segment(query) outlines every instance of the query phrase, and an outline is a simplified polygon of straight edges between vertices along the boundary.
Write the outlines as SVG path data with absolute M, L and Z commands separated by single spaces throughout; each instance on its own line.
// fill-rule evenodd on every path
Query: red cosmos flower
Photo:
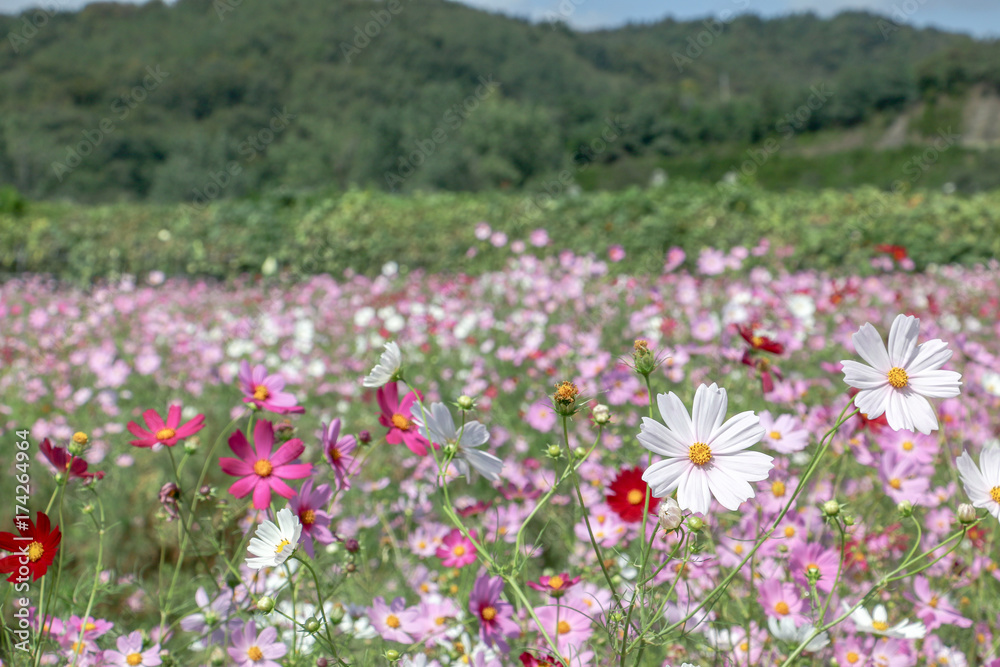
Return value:
M 58 472 L 68 474 L 70 478 L 77 477 L 82 479 L 86 482 L 94 478 L 103 479 L 104 471 L 88 472 L 88 464 L 86 460 L 74 456 L 65 448 L 53 446 L 47 437 L 40 445 L 40 450 Z
M 614 480 L 609 486 L 606 499 L 609 506 L 623 521 L 632 523 L 641 521 L 643 513 L 648 486 L 642 478 L 643 470 L 638 467 L 621 469 Z M 654 514 L 661 499 L 651 496 L 649 503 L 649 512 Z
M 226 474 L 242 478 L 231 485 L 229 492 L 237 498 L 242 498 L 253 492 L 253 506 L 259 510 L 268 508 L 272 498 L 272 491 L 289 500 L 297 492 L 281 479 L 299 479 L 309 477 L 312 473 L 312 463 L 292 464 L 304 451 L 304 443 L 298 438 L 289 440 L 272 453 L 275 438 L 273 424 L 262 419 L 254 425 L 254 445 L 252 449 L 241 429 L 234 432 L 229 439 L 229 446 L 238 458 L 220 458 L 219 463 Z
M 19 537 L 7 532 L 0 532 L 0 548 L 14 554 L 0 559 L 0 573 L 10 573 L 7 582 L 20 582 L 28 580 L 20 572 L 21 568 L 26 566 L 33 581 L 45 575 L 57 552 L 61 539 L 61 533 L 58 527 L 51 528 L 49 517 L 44 513 L 39 511 L 36 515 L 36 523 L 25 517 L 15 517 L 15 524 L 20 534 Z
M 476 501 L 478 502 L 465 506 L 456 508 L 456 512 L 459 516 L 466 518 L 483 513 L 489 509 L 492 505 L 492 501 Z
M 565 572 L 560 575 L 546 576 L 540 576 L 538 582 L 531 581 L 527 582 L 528 586 L 535 590 L 547 592 L 554 597 L 560 597 L 570 588 L 577 584 L 581 579 L 580 575 L 572 578 Z
M 412 391 L 400 400 L 397 382 L 391 382 L 377 390 L 377 400 L 382 413 L 379 417 L 379 422 L 390 430 L 386 436 L 386 442 L 390 444 L 404 444 L 415 454 L 422 456 L 427 455 L 428 440 L 420 435 L 418 427 L 411 419 L 411 408 L 418 398 Z
M 181 426 L 182 410 L 180 405 L 173 405 L 168 408 L 168 414 L 165 422 L 155 410 L 150 409 L 143 414 L 144 420 L 149 430 L 144 430 L 135 422 L 129 422 L 127 429 L 139 439 L 129 442 L 135 447 L 152 447 L 158 444 L 170 447 L 203 429 L 205 416 L 201 414 Z
M 526 651 L 518 656 L 524 667 L 563 667 L 563 663 L 550 654 L 536 656 Z
M 905 247 L 899 245 L 885 244 L 879 244 L 875 246 L 875 250 L 878 252 L 892 255 L 896 261 L 901 261 L 907 258 L 907 251 Z
M 764 351 L 779 355 L 784 352 L 784 345 L 765 336 L 755 335 L 753 327 L 740 325 L 737 330 L 741 336 L 750 346 L 752 350 Z
M 763 357 L 755 357 L 751 355 L 751 351 L 749 349 L 744 352 L 741 363 L 755 369 L 759 374 L 764 394 L 773 391 L 774 387 L 774 378 L 783 379 L 782 373 L 769 358 Z

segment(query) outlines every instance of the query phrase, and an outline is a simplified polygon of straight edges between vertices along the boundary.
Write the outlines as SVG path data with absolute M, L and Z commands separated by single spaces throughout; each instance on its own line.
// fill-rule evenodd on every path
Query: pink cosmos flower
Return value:
M 145 651 L 142 650 L 143 640 L 140 631 L 134 631 L 128 635 L 119 637 L 116 642 L 118 650 L 109 650 L 104 652 L 105 663 L 117 667 L 154 667 L 162 664 L 159 654 L 160 648 L 159 644 L 155 644 Z
M 252 369 L 247 361 L 242 361 L 238 378 L 241 388 L 246 395 L 242 401 L 253 405 L 260 409 L 269 411 L 279 414 L 300 414 L 305 412 L 304 408 L 296 405 L 296 400 L 292 394 L 283 391 L 285 384 L 284 379 L 279 374 L 267 375 L 266 366 L 258 365 Z
M 427 453 L 427 448 L 430 443 L 419 433 L 418 425 L 411 420 L 411 408 L 417 400 L 417 395 L 411 391 L 400 401 L 397 382 L 390 382 L 377 390 L 377 399 L 382 413 L 379 417 L 379 422 L 390 430 L 386 436 L 386 442 L 390 444 L 404 444 L 416 455 L 424 457 Z
M 618 262 L 622 261 L 626 257 L 626 253 L 624 249 L 621 245 L 616 244 L 609 247 L 608 250 L 609 259 L 613 262 Z
M 820 577 L 816 584 L 817 590 L 827 593 L 831 592 L 837 575 L 839 556 L 839 552 L 834 549 L 828 549 L 817 543 L 800 543 L 791 549 L 789 561 L 789 566 L 794 580 L 800 585 L 807 588 L 808 584 L 807 572 L 812 568 L 817 568 L 820 573 Z
M 302 528 L 302 537 L 305 549 L 310 557 L 314 558 L 314 541 L 324 545 L 332 543 L 334 539 L 329 527 L 332 518 L 324 509 L 328 504 L 332 495 L 332 490 L 328 484 L 323 484 L 313 489 L 313 482 L 310 478 L 302 486 L 299 493 L 290 500 L 288 505 L 292 512 L 298 515 Z
M 776 578 L 769 578 L 760 584 L 758 599 L 763 608 L 766 615 L 770 617 L 781 618 L 790 617 L 798 624 L 809 620 L 803 612 L 805 604 L 794 584 L 784 582 Z
M 441 559 L 444 567 L 459 567 L 475 562 L 477 558 L 477 550 L 473 543 L 461 533 L 460 529 L 454 528 L 442 539 L 442 545 L 436 549 L 436 556 Z M 477 537 L 476 531 L 469 531 L 473 537 Z
M 765 430 L 765 435 L 762 444 L 766 447 L 778 452 L 787 454 L 797 452 L 807 448 L 809 441 L 809 431 L 801 428 L 798 421 L 794 416 L 785 414 L 774 417 L 767 411 L 763 411 L 759 414 L 760 424 Z
M 917 617 L 924 622 L 929 632 L 934 630 L 942 625 L 954 625 L 960 628 L 968 628 L 972 626 L 972 621 L 961 615 L 957 609 L 952 605 L 947 596 L 933 592 L 927 579 L 921 575 L 914 579 L 914 592 L 917 599 L 909 598 L 915 602 L 915 612 Z
M 167 418 L 165 422 L 154 409 L 147 410 L 143 415 L 148 431 L 143 429 L 135 422 L 129 422 L 127 428 L 138 439 L 130 441 L 133 446 L 140 447 L 152 447 L 156 445 L 173 446 L 178 442 L 196 433 L 205 427 L 204 422 L 205 417 L 202 413 L 181 426 L 182 408 L 178 405 L 171 405 L 168 409 Z
M 883 452 L 880 468 L 880 473 L 884 486 L 884 492 L 896 503 L 908 500 L 914 503 L 923 504 L 923 498 L 930 485 L 930 476 L 927 472 L 925 466 L 919 466 L 915 460 L 901 458 L 893 450 Z
M 274 428 L 271 422 L 260 420 L 254 427 L 254 448 L 251 448 L 244 434 L 239 429 L 229 437 L 229 446 L 238 458 L 220 458 L 219 463 L 225 473 L 242 478 L 230 487 L 229 492 L 237 498 L 243 498 L 253 491 L 253 502 L 255 509 L 265 509 L 270 506 L 272 490 L 285 498 L 290 499 L 297 493 L 281 479 L 300 479 L 312 475 L 312 463 L 292 464 L 304 451 L 304 445 L 300 439 L 294 438 L 283 444 L 277 451 L 272 453 L 274 441 Z
M 233 638 L 233 646 L 226 649 L 237 667 L 282 667 L 276 660 L 286 655 L 287 647 L 282 643 L 277 641 L 277 629 L 273 626 L 265 628 L 258 636 L 255 621 L 249 621 L 242 630 L 234 633 Z
M 354 435 L 346 435 L 340 438 L 341 423 L 340 419 L 335 419 L 328 425 L 322 422 L 322 429 L 320 437 L 324 453 L 328 462 L 333 470 L 339 488 L 346 490 L 351 488 L 349 476 L 354 472 L 355 458 L 351 455 L 357 445 Z
M 528 586 L 535 590 L 548 593 L 553 597 L 560 597 L 571 588 L 581 581 L 581 576 L 571 577 L 568 573 L 564 573 L 551 576 L 540 576 L 538 582 L 532 581 L 527 582 Z
M 555 641 L 560 653 L 567 654 L 573 649 L 579 648 L 589 639 L 593 632 L 591 619 L 585 614 L 577 610 L 564 606 L 549 605 L 534 609 L 538 619 L 548 635 Z
M 496 646 L 504 653 L 508 652 L 509 648 L 505 638 L 520 635 L 520 629 L 517 623 L 513 620 L 513 605 L 500 599 L 500 594 L 503 588 L 503 577 L 491 577 L 484 575 L 477 578 L 470 595 L 469 610 L 480 621 L 480 636 L 485 643 Z
M 373 628 L 377 631 L 384 640 L 409 644 L 413 642 L 413 637 L 409 633 L 419 631 L 419 610 L 415 608 L 406 608 L 404 598 L 396 597 L 390 605 L 386 605 L 383 597 L 376 597 L 369 612 L 369 619 Z

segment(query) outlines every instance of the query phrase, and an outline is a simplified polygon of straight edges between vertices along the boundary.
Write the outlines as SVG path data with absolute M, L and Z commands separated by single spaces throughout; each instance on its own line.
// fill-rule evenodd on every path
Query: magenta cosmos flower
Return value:
M 57 473 L 63 473 L 70 478 L 77 477 L 87 482 L 94 478 L 103 479 L 104 471 L 88 472 L 88 463 L 85 459 L 73 456 L 66 448 L 54 447 L 48 438 L 45 438 L 40 445 L 40 451 L 56 469 Z
M 491 577 L 484 575 L 477 578 L 470 596 L 469 610 L 480 621 L 480 636 L 485 643 L 497 646 L 504 654 L 510 649 L 505 638 L 520 635 L 519 625 L 512 619 L 513 613 L 513 606 L 509 603 L 501 600 L 500 596 L 503 586 L 503 577 Z
M 404 598 L 400 597 L 395 598 L 391 605 L 387 605 L 383 597 L 376 597 L 369 612 L 369 619 L 373 628 L 377 631 L 384 640 L 408 644 L 413 642 L 413 638 L 410 633 L 416 632 L 419 628 L 419 612 L 417 608 L 406 608 Z
M 229 492 L 237 498 L 242 498 L 252 492 L 254 508 L 261 510 L 270 506 L 272 490 L 288 500 L 297 494 L 282 479 L 302 479 L 312 474 L 312 463 L 292 464 L 304 451 L 304 445 L 299 438 L 290 439 L 273 453 L 274 431 L 272 422 L 261 420 L 254 426 L 254 449 L 250 446 L 244 434 L 239 429 L 229 437 L 229 446 L 238 458 L 220 458 L 219 463 L 225 473 L 242 478 L 230 487 Z
M 279 374 L 268 375 L 265 366 L 257 365 L 252 370 L 248 362 L 243 361 L 240 368 L 239 381 L 241 388 L 246 395 L 242 401 L 253 405 L 257 408 L 280 414 L 299 414 L 304 413 L 304 408 L 296 405 L 296 400 L 292 394 L 283 391 L 285 384 L 284 379 Z
M 144 430 L 135 422 L 129 422 L 127 428 L 137 439 L 129 442 L 134 446 L 139 447 L 152 447 L 156 445 L 173 446 L 178 442 L 196 433 L 205 427 L 204 422 L 205 417 L 202 413 L 181 426 L 182 408 L 178 405 L 173 405 L 168 408 L 167 418 L 165 422 L 156 411 L 151 409 L 146 411 L 143 415 L 148 430 Z
M 334 473 L 338 487 L 345 490 L 350 489 L 350 476 L 354 471 L 355 459 L 352 454 L 357 445 L 354 435 L 346 435 L 340 438 L 341 423 L 340 419 L 335 419 L 328 425 L 323 422 L 320 437 L 324 454 Z
M 390 444 L 404 444 L 414 453 L 420 456 L 426 455 L 429 443 L 427 439 L 420 435 L 418 426 L 411 418 L 411 408 L 417 400 L 417 394 L 410 392 L 400 400 L 398 393 L 398 382 L 392 382 L 377 390 L 377 400 L 382 413 L 379 417 L 379 422 L 390 430 L 386 436 L 386 441 Z
M 289 507 L 293 513 L 298 515 L 302 528 L 302 536 L 305 548 L 310 557 L 314 557 L 314 540 L 324 545 L 332 543 L 334 539 L 329 527 L 332 518 L 324 509 L 330 501 L 333 491 L 327 483 L 314 488 L 312 479 L 305 481 L 299 493 L 289 501 Z
M 119 667 L 137 666 L 148 667 L 154 667 L 162 664 L 159 654 L 160 646 L 155 644 L 145 651 L 142 650 L 143 640 L 140 631 L 134 631 L 128 635 L 119 637 L 116 644 L 118 650 L 109 650 L 104 653 L 104 658 L 107 664 Z
M 237 667 L 282 667 L 276 660 L 287 654 L 287 647 L 282 643 L 277 641 L 277 630 L 274 626 L 266 628 L 258 635 L 255 622 L 250 621 L 239 631 L 233 634 L 233 646 L 228 648 L 228 652 Z
M 568 573 L 564 573 L 551 576 L 544 575 L 540 576 L 538 582 L 532 581 L 527 582 L 527 585 L 535 590 L 548 593 L 553 597 L 561 597 L 569 589 L 576 585 L 581 580 L 581 576 L 571 577 Z
M 436 549 L 436 556 L 441 559 L 444 567 L 459 567 L 475 562 L 477 558 L 477 551 L 472 541 L 467 538 L 457 528 L 452 530 L 442 539 L 442 545 Z M 470 531 L 471 536 L 476 537 L 476 531 Z

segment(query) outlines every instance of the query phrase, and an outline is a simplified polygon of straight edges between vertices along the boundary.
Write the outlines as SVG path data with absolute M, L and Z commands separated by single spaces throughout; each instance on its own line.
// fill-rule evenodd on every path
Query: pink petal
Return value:
M 271 485 L 267 482 L 262 480 L 255 486 L 253 493 L 253 504 L 254 508 L 260 510 L 267 509 L 271 502 Z
M 168 414 L 166 426 L 171 429 L 176 430 L 181 421 L 182 415 L 182 408 L 178 405 L 171 405 L 168 410 Z
M 303 464 L 291 464 L 273 468 L 272 477 L 278 477 L 288 479 L 299 479 L 307 477 L 312 474 L 312 463 L 305 463 Z
M 259 479 L 257 476 L 247 476 L 235 482 L 229 489 L 230 494 L 237 498 L 242 498 L 249 494 L 255 487 Z
M 275 467 L 282 466 L 301 456 L 305 448 L 301 440 L 296 438 L 288 441 L 279 448 L 269 459 L 270 463 Z
M 254 436 L 254 443 L 258 459 L 270 459 L 274 440 L 274 436 L 273 423 L 265 420 L 261 420 L 255 425 Z
M 241 477 L 254 474 L 254 467 L 249 463 L 240 459 L 226 457 L 219 459 L 220 466 L 225 473 L 229 475 Z

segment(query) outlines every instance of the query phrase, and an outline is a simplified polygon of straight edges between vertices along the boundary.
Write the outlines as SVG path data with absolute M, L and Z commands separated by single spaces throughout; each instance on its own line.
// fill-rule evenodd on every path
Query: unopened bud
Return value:
M 81 508 L 81 512 L 88 515 L 93 513 L 95 509 L 93 505 L 88 503 Z
M 225 664 L 227 657 L 225 652 L 219 647 L 215 647 L 212 651 L 210 657 L 210 664 L 214 667 L 220 667 Z
M 656 368 L 656 361 L 654 356 L 648 345 L 648 341 L 639 339 L 635 341 L 633 354 L 634 366 L 635 371 L 641 375 L 647 376 Z
M 350 553 L 355 553 L 359 551 L 360 545 L 357 539 L 353 538 L 348 538 L 344 543 L 345 549 Z
M 547 455 L 551 458 L 556 459 L 560 458 L 562 453 L 562 449 L 559 445 L 553 444 L 548 446 L 547 451 Z
M 304 623 L 303 626 L 306 631 L 310 633 L 314 633 L 320 629 L 320 624 L 318 620 L 314 617 L 308 617 Z
M 87 434 L 83 432 L 76 432 L 72 437 L 72 442 L 78 445 L 82 446 L 86 446 L 89 442 L 89 438 Z
M 371 442 L 372 438 L 370 432 L 366 430 L 363 430 L 358 433 L 358 439 L 361 444 L 367 444 Z
M 257 609 L 263 613 L 268 613 L 272 611 L 274 607 L 274 601 L 271 597 L 267 596 L 262 596 L 257 600 L 256 605 Z
M 667 531 L 672 531 L 677 529 L 681 524 L 683 519 L 681 509 L 678 502 L 673 497 L 668 497 L 661 500 L 657 514 L 660 527 Z
M 195 438 L 190 438 L 192 439 L 185 440 L 183 446 L 184 452 L 189 455 L 193 455 L 197 453 L 199 446 L 198 440 Z
M 704 528 L 705 524 L 704 520 L 699 517 L 695 516 L 690 516 L 687 521 L 687 525 L 690 530 L 695 532 L 699 531 Z
M 853 526 L 855 523 L 855 517 L 852 515 L 844 515 L 843 518 L 844 524 L 847 526 Z
M 332 610 L 328 615 L 328 619 L 331 623 L 335 624 L 339 624 L 343 620 L 345 613 L 343 607 L 339 606 L 335 606 Z
M 806 570 L 806 578 L 808 583 L 812 585 L 816 584 L 820 579 L 822 575 L 818 567 L 814 565 L 810 565 Z
M 835 500 L 829 500 L 822 504 L 822 510 L 825 515 L 829 517 L 833 517 L 837 516 L 840 512 L 841 508 L 840 504 Z
M 316 660 L 316 667 L 328 667 L 329 664 L 327 659 L 323 657 L 321 657 Z
M 387 660 L 391 662 L 395 662 L 399 660 L 401 656 L 399 652 L 393 649 L 390 649 L 385 652 L 384 656 Z
M 905 500 L 897 504 L 897 510 L 902 518 L 908 518 L 912 516 L 913 512 L 913 505 L 909 500 Z
M 594 422 L 599 425 L 604 425 L 610 422 L 611 418 L 609 407 L 603 404 L 598 404 L 592 411 Z
M 956 515 L 960 523 L 967 525 L 976 521 L 976 510 L 971 504 L 963 503 L 958 506 Z
M 583 447 L 578 445 L 573 451 L 575 457 L 579 459 L 584 458 L 587 454 L 587 450 Z
M 457 404 L 460 409 L 467 411 L 473 409 L 474 405 L 474 401 L 472 397 L 463 394 L 457 398 Z

